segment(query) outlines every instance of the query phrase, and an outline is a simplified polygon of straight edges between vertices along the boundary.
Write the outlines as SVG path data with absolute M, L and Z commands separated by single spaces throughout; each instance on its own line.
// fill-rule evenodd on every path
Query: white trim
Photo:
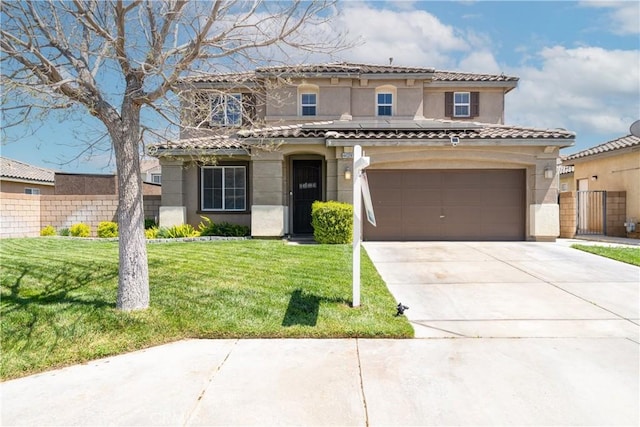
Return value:
M 247 167 L 244 165 L 225 165 L 221 166 L 201 166 L 200 183 L 200 210 L 204 212 L 243 212 L 247 211 Z M 240 209 L 229 209 L 225 207 L 225 197 L 227 189 L 225 181 L 225 169 L 237 169 L 239 168 L 243 169 L 244 179 L 244 189 L 243 203 L 244 207 Z M 222 202 L 222 208 L 205 208 L 204 203 L 205 188 L 204 185 L 204 174 L 205 170 L 215 170 L 218 169 L 222 171 L 222 182 L 221 186 L 222 196 L 221 200 Z

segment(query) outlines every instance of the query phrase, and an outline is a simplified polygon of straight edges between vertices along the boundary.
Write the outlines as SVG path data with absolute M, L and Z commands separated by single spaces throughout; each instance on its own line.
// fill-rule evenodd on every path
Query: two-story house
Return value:
M 439 71 L 429 68 L 342 63 L 315 65 L 264 67 L 249 73 L 208 75 L 185 79 L 179 88 L 183 104 L 183 128 L 179 140 L 156 145 L 152 151 L 160 159 L 163 174 L 161 226 L 184 222 L 197 225 L 205 215 L 215 222 L 225 221 L 249 225 L 255 237 L 311 234 L 310 207 L 314 200 L 352 201 L 353 146 L 360 145 L 372 161 L 367 173 L 378 227 L 365 224 L 364 240 L 554 240 L 559 233 L 556 168 L 560 148 L 574 144 L 574 133 L 559 129 L 537 129 L 504 124 L 505 95 L 517 87 L 518 78 L 509 76 Z

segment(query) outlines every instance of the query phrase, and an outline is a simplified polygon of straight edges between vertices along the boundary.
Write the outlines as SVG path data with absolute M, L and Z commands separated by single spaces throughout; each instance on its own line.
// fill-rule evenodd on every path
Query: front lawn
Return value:
M 288 245 L 281 241 L 263 241 L 255 240 L 148 244 L 150 275 L 151 308 L 141 312 L 124 313 L 116 310 L 118 242 L 91 241 L 51 238 L 3 239 L 0 244 L 1 301 L 0 305 L 2 358 L 0 376 L 6 379 L 186 338 L 351 337 L 412 337 L 413 331 L 405 317 L 395 317 L 395 301 L 364 252 L 362 258 L 362 307 L 351 309 L 351 247 L 346 245 Z
M 596 246 L 575 244 L 570 247 L 577 249 L 609 258 L 619 261 L 638 266 L 640 266 L 640 248 L 620 247 Z

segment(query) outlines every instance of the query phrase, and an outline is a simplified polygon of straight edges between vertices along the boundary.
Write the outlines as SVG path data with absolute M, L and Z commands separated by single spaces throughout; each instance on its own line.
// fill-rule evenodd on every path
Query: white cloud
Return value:
M 433 15 L 425 11 L 417 10 L 400 10 L 376 9 L 360 3 L 348 4 L 340 15 L 338 26 L 348 30 L 351 36 L 362 38 L 366 43 L 342 54 L 345 59 L 354 62 L 369 62 L 381 64 L 387 63 L 390 57 L 394 57 L 394 64 L 446 68 L 455 66 L 454 53 L 470 51 L 471 47 L 461 34 L 457 33 L 452 26 L 443 24 Z
M 633 0 L 629 1 L 586 1 L 580 2 L 581 5 L 587 7 L 612 9 L 608 16 L 608 22 L 610 31 L 616 34 L 623 35 L 627 35 L 640 34 L 640 4 L 636 1 Z
M 508 122 L 543 127 L 561 127 L 578 132 L 578 137 L 593 134 L 626 134 L 630 123 L 637 119 L 640 111 L 640 82 L 637 77 L 640 73 L 640 57 L 638 51 L 608 50 L 595 47 L 582 47 L 570 50 L 559 45 L 539 51 L 539 56 L 542 62 L 539 67 L 526 67 L 511 69 L 508 73 L 520 76 L 519 88 L 508 96 L 506 110 Z

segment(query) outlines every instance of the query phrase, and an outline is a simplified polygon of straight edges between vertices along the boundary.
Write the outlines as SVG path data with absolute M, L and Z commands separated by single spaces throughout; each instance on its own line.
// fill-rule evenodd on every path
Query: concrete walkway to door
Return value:
M 396 299 L 410 308 L 404 313 L 414 326 L 417 338 L 465 337 L 500 338 L 625 338 L 639 344 L 640 292 L 640 268 L 573 249 L 565 243 L 509 242 L 366 242 L 364 247 Z

